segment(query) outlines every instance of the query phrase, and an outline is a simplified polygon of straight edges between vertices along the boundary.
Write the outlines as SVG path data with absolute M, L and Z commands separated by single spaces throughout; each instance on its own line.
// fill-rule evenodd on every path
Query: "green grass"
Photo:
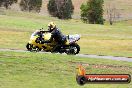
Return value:
M 132 64 L 128 62 L 116 61 L 113 62 L 113 60 L 107 60 L 103 59 L 103 60 L 91 58 L 82 58 L 74 56 L 60 55 L 52 54 L 34 53 L 26 52 L 28 53 L 22 52 L 0 52 L 0 88 L 63 88 L 80 88 L 80 87 L 76 82 L 75 78 L 76 76 L 76 69 L 79 64 L 83 64 L 86 69 L 87 73 L 91 74 L 101 74 L 105 73 L 105 74 L 109 73 L 118 74 L 131 74 L 132 76 Z M 84 88 L 127 88 L 131 88 L 132 87 L 132 83 L 128 84 L 89 84 L 82 86 L 81 87 Z M 90 66 L 86 66 L 86 64 L 88 65 Z
M 127 21 L 117 22 L 112 26 L 108 25 L 108 23 L 104 24 L 106 25 L 101 25 L 85 24 L 83 23 L 79 20 L 73 20 L 75 19 L 69 20 L 60 20 L 55 18 L 34 13 L 20 12 L 11 11 L 9 10 L 10 11 L 5 11 L 5 15 L 0 15 L 0 35 L 2 36 L 0 39 L 0 44 L 1 44 L 0 48 L 22 49 L 25 49 L 25 46 L 29 39 L 31 34 L 37 29 L 41 28 L 43 27 L 46 31 L 47 29 L 47 25 L 50 21 L 54 21 L 64 34 L 76 34 L 74 33 L 80 34 L 82 35 L 81 39 L 78 42 L 81 47 L 81 52 L 79 53 L 89 54 L 106 55 L 121 56 L 125 56 L 132 57 L 132 33 L 132 21 Z

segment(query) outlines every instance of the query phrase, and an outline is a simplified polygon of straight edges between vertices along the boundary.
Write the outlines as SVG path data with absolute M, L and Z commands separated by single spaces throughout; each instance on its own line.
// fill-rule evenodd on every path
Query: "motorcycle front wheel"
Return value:
M 27 43 L 26 47 L 28 51 L 32 51 L 33 45 L 28 43 Z
M 28 51 L 34 52 L 38 52 L 42 50 L 42 49 L 36 46 L 34 46 L 31 44 L 27 43 L 26 47 Z

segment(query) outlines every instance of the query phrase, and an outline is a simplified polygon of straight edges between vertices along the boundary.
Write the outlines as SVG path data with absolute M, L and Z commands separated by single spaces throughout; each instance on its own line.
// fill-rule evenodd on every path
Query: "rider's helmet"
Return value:
M 54 22 L 50 22 L 48 25 L 49 29 L 47 30 L 52 31 L 56 28 L 56 24 Z

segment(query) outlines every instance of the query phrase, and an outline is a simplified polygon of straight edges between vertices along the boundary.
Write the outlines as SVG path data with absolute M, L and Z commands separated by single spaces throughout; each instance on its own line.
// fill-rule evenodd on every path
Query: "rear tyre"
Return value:
M 79 53 L 80 51 L 80 46 L 76 43 L 71 45 L 70 44 L 69 49 L 66 53 L 66 54 L 71 55 L 75 55 Z

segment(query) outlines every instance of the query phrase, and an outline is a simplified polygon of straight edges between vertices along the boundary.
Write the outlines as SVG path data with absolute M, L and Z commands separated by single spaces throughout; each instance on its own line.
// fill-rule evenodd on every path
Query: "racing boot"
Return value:
M 56 45 L 51 51 L 51 53 L 56 53 L 60 51 L 60 49 L 61 45 Z

